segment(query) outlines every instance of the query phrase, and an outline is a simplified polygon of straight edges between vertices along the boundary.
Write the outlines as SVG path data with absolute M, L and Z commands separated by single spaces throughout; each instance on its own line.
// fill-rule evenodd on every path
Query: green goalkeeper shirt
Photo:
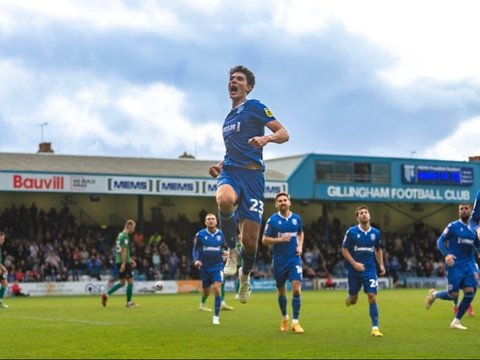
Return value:
M 124 232 L 120 232 L 116 240 L 116 263 L 118 264 L 122 263 L 122 249 L 126 247 L 126 264 L 130 263 L 131 259 L 129 241 L 129 236 L 128 234 Z

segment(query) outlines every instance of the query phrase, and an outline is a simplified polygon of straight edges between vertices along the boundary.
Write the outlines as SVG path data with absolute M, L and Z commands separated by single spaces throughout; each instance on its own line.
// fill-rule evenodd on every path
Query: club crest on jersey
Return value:
M 297 219 L 292 219 L 292 223 L 293 225 L 297 225 Z
M 273 113 L 269 110 L 271 109 L 265 108 L 264 107 L 264 111 L 267 117 L 273 117 Z
M 217 237 L 217 241 L 222 241 L 222 236 L 221 235 L 217 235 L 216 239 Z
M 376 238 L 375 234 L 371 234 L 370 236 L 372 241 L 375 241 Z
M 244 107 L 244 105 L 241 105 L 237 110 L 237 114 L 241 113 L 243 111 Z

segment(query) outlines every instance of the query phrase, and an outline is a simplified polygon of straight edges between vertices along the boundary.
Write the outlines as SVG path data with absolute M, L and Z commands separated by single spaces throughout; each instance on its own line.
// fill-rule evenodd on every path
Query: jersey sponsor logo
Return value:
M 221 247 L 219 246 L 203 246 L 203 251 L 220 251 L 221 249 Z
M 273 117 L 273 114 L 269 108 L 264 108 L 264 111 L 267 117 Z
M 354 246 L 354 251 L 363 252 L 374 252 L 374 247 L 368 247 Z
M 458 244 L 474 245 L 472 244 L 474 244 L 474 240 L 470 239 L 460 238 L 458 238 Z
M 222 129 L 224 135 L 233 132 L 240 132 L 241 124 L 241 122 L 237 122 L 223 127 L 223 131 Z
M 294 237 L 298 234 L 295 232 L 279 232 L 278 235 L 278 237 L 282 237 L 284 235 L 289 234 L 293 237 Z

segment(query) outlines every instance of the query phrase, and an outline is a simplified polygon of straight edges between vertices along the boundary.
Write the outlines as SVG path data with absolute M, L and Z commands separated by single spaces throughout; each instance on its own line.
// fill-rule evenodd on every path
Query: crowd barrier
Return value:
M 19 283 L 23 292 L 27 292 L 32 296 L 67 296 L 90 295 L 99 295 L 106 291 L 113 283 L 98 281 L 61 282 Z M 167 294 L 190 293 L 202 292 L 200 280 L 181 280 L 177 281 L 165 280 L 161 291 L 155 288 L 156 281 L 136 281 L 134 284 L 134 294 Z M 252 287 L 253 291 L 272 291 L 276 289 L 275 280 L 271 279 L 261 280 L 256 280 L 252 279 Z M 304 279 L 301 287 L 305 290 L 321 290 L 325 288 L 325 279 Z M 335 289 L 342 290 L 347 290 L 347 278 L 337 278 L 333 280 L 336 284 Z M 392 288 L 392 281 L 388 278 L 378 278 L 378 285 L 380 289 Z M 228 292 L 236 292 L 236 281 L 233 279 L 227 279 L 225 283 L 225 290 Z M 125 294 L 126 287 L 117 290 L 116 294 Z M 444 279 L 440 286 L 430 286 L 433 287 L 444 287 Z M 11 283 L 7 295 L 11 296 Z M 290 285 L 287 281 L 287 288 L 290 289 Z M 427 285 L 432 285 L 429 281 Z

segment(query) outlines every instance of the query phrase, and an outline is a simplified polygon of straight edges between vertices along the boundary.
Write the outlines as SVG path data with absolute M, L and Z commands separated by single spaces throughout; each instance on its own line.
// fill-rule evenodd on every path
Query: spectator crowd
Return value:
M 116 276 L 115 257 L 115 239 L 121 228 L 93 226 L 78 223 L 77 219 L 66 205 L 59 210 L 54 208 L 48 210 L 40 209 L 33 202 L 29 207 L 12 205 L 0 211 L 0 229 L 8 234 L 2 249 L 4 266 L 9 270 L 9 282 L 74 281 L 92 278 L 100 280 Z M 203 220 L 206 212 L 202 210 L 197 221 L 190 221 L 184 214 L 178 214 L 177 218 L 166 220 L 160 210 L 152 215 L 152 223 L 145 224 L 144 233 L 136 231 L 132 237 L 132 255 L 137 261 L 136 277 L 145 280 L 172 279 L 189 279 L 198 277 L 197 270 L 192 265 L 191 252 L 195 233 L 204 227 Z M 399 233 L 383 232 L 384 253 L 387 272 L 397 283 L 402 276 L 414 276 L 429 277 L 446 275 L 441 256 L 435 245 L 440 231 L 417 222 L 410 233 Z M 336 218 L 328 222 L 328 229 L 324 229 L 324 220 L 321 218 L 309 225 L 304 225 L 305 238 L 303 251 L 304 277 L 308 278 L 321 277 L 344 277 L 346 273 L 343 258 L 341 254 L 341 243 L 347 227 Z M 254 278 L 272 278 L 272 250 L 260 243 L 256 267 L 253 274 Z

